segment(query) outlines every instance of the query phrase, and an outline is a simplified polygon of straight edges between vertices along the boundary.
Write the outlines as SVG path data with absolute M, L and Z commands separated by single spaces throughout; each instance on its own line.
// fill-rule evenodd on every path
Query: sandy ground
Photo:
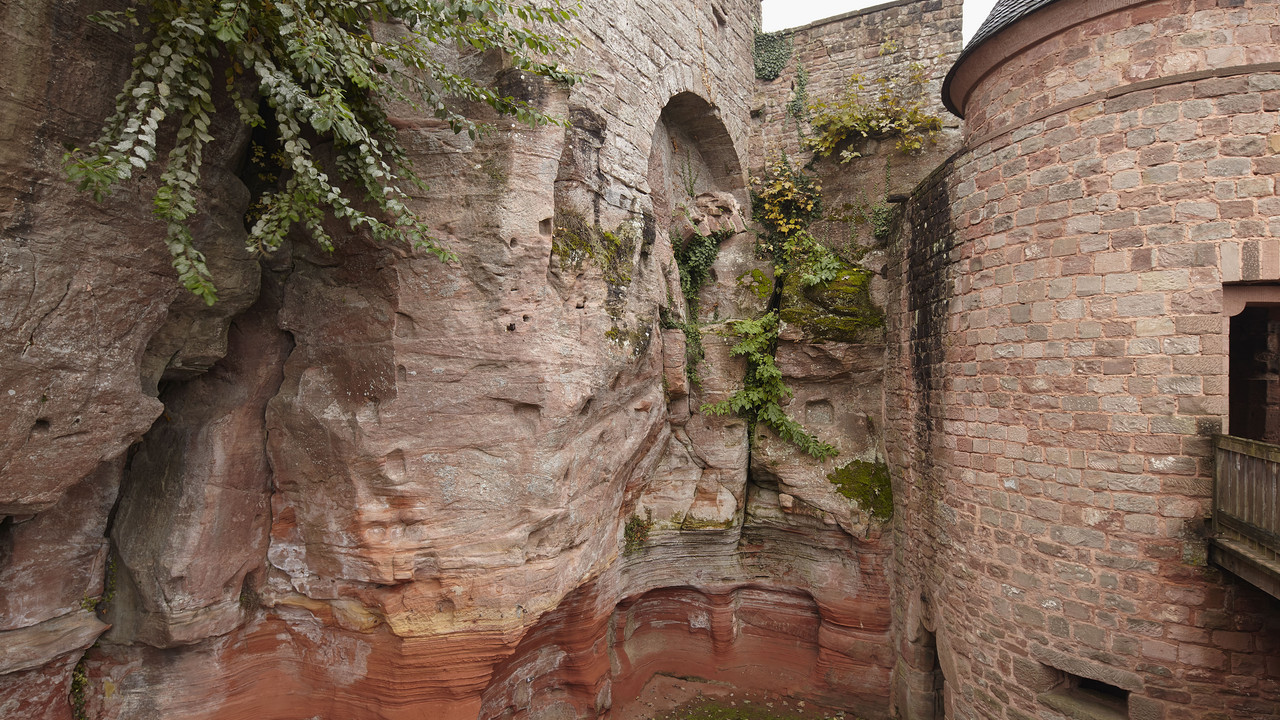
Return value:
M 625 705 L 615 707 L 610 715 L 615 720 L 682 720 L 687 717 L 699 720 L 807 720 L 856 720 L 856 715 L 847 711 L 822 706 L 796 699 L 756 693 L 745 693 L 731 686 L 697 679 L 655 675 L 646 685 L 638 697 Z

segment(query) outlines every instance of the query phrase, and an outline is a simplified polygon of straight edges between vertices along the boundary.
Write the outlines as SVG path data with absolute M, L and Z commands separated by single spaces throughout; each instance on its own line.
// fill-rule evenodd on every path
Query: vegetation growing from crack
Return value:
M 808 71 L 802 63 L 798 63 L 793 84 L 792 98 L 786 106 L 786 114 L 792 118 L 798 138 L 803 142 L 807 141 L 807 134 L 804 128 L 804 123 L 809 120 L 810 114 L 808 87 Z
M 647 512 L 645 518 L 638 515 L 632 516 L 627 522 L 624 529 L 624 554 L 630 555 L 640 551 L 648 540 L 650 532 L 654 524 L 651 512 Z
M 678 329 L 682 331 L 685 337 L 686 376 L 693 385 L 701 385 L 701 377 L 698 368 L 705 357 L 705 350 L 702 340 L 701 329 L 695 318 L 683 322 L 671 311 L 666 308 L 660 308 L 660 324 L 663 329 Z
M 731 231 L 722 231 L 708 235 L 695 234 L 682 244 L 678 235 L 672 232 L 671 239 L 680 279 L 682 294 L 686 310 L 686 319 L 682 321 L 665 308 L 660 313 L 660 321 L 664 329 L 681 329 L 686 339 L 686 374 L 692 384 L 700 385 L 701 380 L 698 368 L 705 356 L 700 325 L 698 319 L 700 308 L 699 293 L 709 278 L 711 266 L 718 256 L 720 244 Z
M 589 258 L 602 269 L 605 281 L 612 287 L 620 288 L 630 285 L 634 268 L 634 256 L 640 239 L 640 232 L 632 221 L 624 221 L 612 230 L 605 230 L 595 225 L 580 214 L 565 210 L 557 211 L 556 222 L 552 240 L 552 251 L 559 259 L 562 268 L 581 266 Z
M 686 150 L 678 170 L 682 188 L 689 199 L 692 200 L 696 197 L 696 191 L 697 185 L 700 175 L 700 171 L 696 166 L 693 159 L 691 150 Z
M 293 226 L 301 225 L 323 249 L 333 249 L 333 239 L 322 224 L 327 213 L 384 241 L 402 241 L 448 259 L 452 254 L 432 237 L 427 224 L 409 208 L 407 186 L 421 186 L 382 103 L 402 103 L 445 121 L 456 132 L 476 136 L 486 129 L 452 107 L 454 100 L 484 104 L 533 127 L 557 121 L 533 105 L 452 70 L 433 53 L 440 47 L 500 52 L 518 70 L 567 84 L 579 79 L 553 61 L 578 44 L 559 28 L 577 13 L 557 0 L 317 0 L 313 2 L 238 0 L 186 3 L 173 0 L 138 0 L 126 10 L 98 12 L 90 18 L 116 32 L 141 28 L 147 38 L 136 46 L 132 69 L 98 138 L 85 150 L 71 149 L 63 160 L 70 179 L 101 201 L 117 185 L 160 164 L 159 188 L 154 196 L 152 212 L 166 226 L 166 243 L 183 286 L 212 305 L 217 293 L 203 253 L 195 247 L 191 226 L 198 213 L 204 151 L 216 139 L 215 114 L 220 97 L 238 110 L 240 123 L 269 132 L 281 158 L 278 180 L 258 198 L 247 244 L 253 253 L 277 249 Z M 327 165 L 316 147 L 331 140 L 336 158 Z M 347 187 L 357 187 L 364 197 L 353 199 Z
M 933 142 L 942 126 L 941 118 L 926 109 L 925 96 L 926 78 L 924 66 L 919 63 L 911 63 L 905 77 L 889 76 L 870 81 L 860 74 L 851 76 L 841 97 L 831 101 L 820 101 L 810 106 L 815 113 L 810 124 L 814 134 L 805 141 L 818 157 L 830 157 L 838 151 L 842 163 L 861 156 L 861 142 L 872 139 L 893 139 L 899 152 L 919 153 L 926 143 Z
M 87 673 L 85 658 L 82 656 L 72 671 L 69 692 L 69 700 L 72 710 L 72 720 L 89 720 L 86 708 L 87 702 L 86 696 L 89 683 Z
M 774 360 L 781 321 L 799 324 L 805 333 L 819 340 L 857 341 L 860 329 L 883 325 L 883 314 L 871 303 L 868 291 L 869 271 L 849 266 L 808 231 L 809 224 L 820 215 L 820 187 L 811 175 L 793 167 L 785 156 L 769 165 L 763 178 L 752 178 L 754 217 L 765 227 L 757 249 L 773 257 L 776 283 L 781 283 L 783 307 L 776 307 L 758 320 L 730 320 L 727 328 L 739 340 L 730 353 L 745 358 L 747 367 L 743 388 L 722 402 L 704 405 L 701 411 L 712 414 L 737 414 L 753 424 L 761 422 L 814 458 L 822 460 L 838 455 L 836 448 L 816 437 L 783 411 L 781 402 L 792 394 Z M 772 284 L 767 291 L 756 289 L 761 298 L 775 296 Z M 764 278 L 760 272 L 760 278 L 743 276 L 738 282 L 750 284 Z
M 719 232 L 708 235 L 695 234 L 682 245 L 677 242 L 674 254 L 679 272 L 682 293 L 691 318 L 696 318 L 700 308 L 699 293 L 710 277 L 710 269 L 718 256 L 720 244 L 725 238 L 726 232 Z
M 751 192 L 753 216 L 765 229 L 761 250 L 766 253 L 772 253 L 779 249 L 777 241 L 806 228 L 809 224 L 821 217 L 821 187 L 814 176 L 792 165 L 786 154 L 768 164 L 762 177 L 752 177 L 751 182 Z
M 705 404 L 700 408 L 703 413 L 718 415 L 736 414 L 746 419 L 752 428 L 757 423 L 763 423 L 779 435 L 819 461 L 839 454 L 835 447 L 820 440 L 805 429 L 782 409 L 779 402 L 793 393 L 782 381 L 782 375 L 774 360 L 778 335 L 779 317 L 776 309 L 757 319 L 730 320 L 728 324 L 732 332 L 740 341 L 730 349 L 731 355 L 744 357 L 747 366 L 743 387 L 721 403 Z

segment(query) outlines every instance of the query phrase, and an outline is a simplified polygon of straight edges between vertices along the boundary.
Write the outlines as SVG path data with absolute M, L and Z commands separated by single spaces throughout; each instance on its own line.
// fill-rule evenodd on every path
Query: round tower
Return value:
M 1280 268 L 1280 205 L 1274 177 L 1280 169 L 1280 9 L 1256 1 L 1002 0 L 951 70 L 942 90 L 947 106 L 965 119 L 965 147 L 914 194 L 904 224 L 888 408 L 901 440 L 889 451 L 899 468 L 898 638 L 897 705 L 904 718 L 1272 718 L 1280 714 L 1280 603 L 1274 549 L 1249 538 L 1273 539 L 1280 516 L 1274 498 L 1276 467 L 1264 445 L 1223 440 L 1222 433 L 1277 443 L 1276 362 Z M 1213 495 L 1239 480 L 1222 474 L 1235 466 L 1257 468 L 1247 503 Z M 1231 517 L 1242 520 L 1241 537 L 1232 536 Z

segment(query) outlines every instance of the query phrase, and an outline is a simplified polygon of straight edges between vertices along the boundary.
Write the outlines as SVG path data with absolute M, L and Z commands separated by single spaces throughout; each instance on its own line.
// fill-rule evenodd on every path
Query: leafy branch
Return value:
M 194 245 L 189 223 L 196 214 L 204 147 L 214 141 L 215 85 L 222 87 L 246 125 L 274 130 L 283 157 L 281 182 L 260 199 L 247 244 L 252 252 L 267 252 L 278 248 L 293 225 L 302 225 L 322 248 L 333 249 L 333 239 L 322 225 L 326 212 L 384 241 L 402 241 L 448 259 L 452 254 L 433 239 L 426 223 L 409 208 L 406 186 L 422 187 L 386 113 L 383 103 L 401 103 L 445 121 L 453 131 L 476 137 L 486 129 L 452 107 L 454 100 L 481 103 L 532 127 L 558 121 L 532 105 L 451 70 L 437 55 L 436 48 L 466 48 L 481 52 L 499 51 L 516 69 L 570 85 L 580 78 L 551 61 L 578 45 L 558 28 L 578 13 L 558 0 L 219 0 L 194 4 L 184 0 L 151 0 L 122 11 L 97 13 L 90 18 L 114 32 L 145 25 L 149 40 L 136 46 L 132 70 L 100 135 L 87 149 L 68 151 L 63 162 L 72 181 L 101 201 L 115 186 L 159 162 L 163 168 L 152 211 L 166 225 L 166 242 L 182 285 L 211 304 L 217 295 L 204 256 Z M 332 140 L 336 159 L 327 168 L 313 147 L 319 139 Z M 344 183 L 358 187 L 377 210 L 367 211 L 350 197 Z M 172 133 L 172 148 L 160 159 L 161 137 Z M 215 65 L 226 68 L 220 82 L 215 82 Z
M 833 102 L 818 102 L 811 107 L 817 113 L 810 122 L 815 135 L 807 140 L 807 144 L 819 157 L 829 157 L 847 143 L 871 139 L 894 139 L 896 148 L 903 153 L 919 153 L 927 142 L 933 142 L 942 127 L 941 119 L 926 110 L 924 91 L 927 80 L 923 65 L 912 62 L 905 77 L 882 77 L 870 83 L 857 73 L 851 77 L 842 96 Z M 841 163 L 862 156 L 856 148 L 846 148 L 840 153 Z

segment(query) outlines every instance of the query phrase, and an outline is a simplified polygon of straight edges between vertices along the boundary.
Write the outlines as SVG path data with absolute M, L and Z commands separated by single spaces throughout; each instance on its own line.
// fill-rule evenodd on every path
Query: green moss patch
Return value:
M 870 462 L 859 460 L 854 460 L 829 473 L 827 478 L 842 495 L 855 501 L 862 510 L 870 514 L 873 518 L 884 521 L 890 519 L 893 513 L 893 494 L 888 466 L 882 462 Z
M 745 288 L 763 302 L 767 302 L 773 294 L 775 284 L 774 279 L 758 268 L 738 276 L 737 281 L 741 287 Z
M 784 283 L 781 302 L 781 320 L 799 328 L 808 339 L 851 343 L 866 342 L 878 339 L 879 331 L 884 325 L 884 312 L 872 302 L 870 295 L 871 272 L 860 268 L 846 267 L 832 280 L 806 288 L 795 274 L 789 274 Z
M 631 284 L 635 253 L 641 236 L 634 223 L 624 222 L 613 230 L 605 230 L 589 222 L 581 215 L 568 211 L 557 212 L 552 248 L 553 254 L 558 258 L 562 268 L 578 267 L 587 260 L 593 261 L 602 269 L 605 281 L 612 287 L 625 287 Z

